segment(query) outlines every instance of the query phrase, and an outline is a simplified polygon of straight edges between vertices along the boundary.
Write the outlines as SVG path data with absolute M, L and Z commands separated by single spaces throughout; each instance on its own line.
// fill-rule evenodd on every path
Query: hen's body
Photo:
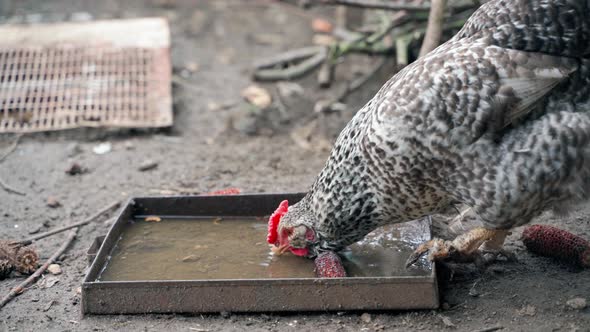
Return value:
M 306 197 L 288 211 L 294 216 L 308 215 L 300 220 L 315 230 L 320 249 L 338 250 L 363 238 L 367 233 L 384 224 L 403 222 L 440 211 L 453 203 L 463 203 L 471 207 L 487 229 L 507 229 L 527 223 L 544 210 L 587 199 L 590 186 L 590 79 L 590 21 L 585 16 L 590 10 L 590 1 L 556 0 L 495 0 L 483 5 L 454 38 L 398 73 L 360 110 L 341 133 L 326 164 Z

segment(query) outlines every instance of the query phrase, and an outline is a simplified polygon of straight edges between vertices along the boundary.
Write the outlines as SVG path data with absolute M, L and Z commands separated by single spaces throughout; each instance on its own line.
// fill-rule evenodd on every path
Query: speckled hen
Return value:
M 371 231 L 384 224 L 404 222 L 438 212 L 455 203 L 467 204 L 484 225 L 460 236 L 451 242 L 435 239 L 420 246 L 409 262 L 430 251 L 430 259 L 446 258 L 452 253 L 472 254 L 484 242 L 497 249 L 501 248 L 508 230 L 527 223 L 546 209 L 564 211 L 569 204 L 588 200 L 590 185 L 590 21 L 590 0 L 495 0 L 482 5 L 452 39 L 397 73 L 380 90 L 353 118 L 340 134 L 324 168 L 303 200 L 289 207 L 279 223 L 275 244 L 283 251 L 290 249 L 297 254 L 312 257 L 325 250 L 339 250 L 361 239 Z

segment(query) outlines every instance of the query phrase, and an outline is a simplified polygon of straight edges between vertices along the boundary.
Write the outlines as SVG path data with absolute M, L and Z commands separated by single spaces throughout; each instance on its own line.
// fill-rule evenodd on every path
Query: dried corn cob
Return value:
M 345 271 L 340 258 L 337 254 L 331 251 L 320 253 L 315 260 L 315 272 L 317 277 L 322 278 L 333 278 L 346 277 L 346 271 Z
M 530 251 L 543 256 L 552 257 L 562 261 L 570 262 L 583 267 L 590 267 L 590 243 L 584 239 L 569 232 L 547 225 L 532 225 L 525 228 L 522 235 L 522 240 L 525 245 Z

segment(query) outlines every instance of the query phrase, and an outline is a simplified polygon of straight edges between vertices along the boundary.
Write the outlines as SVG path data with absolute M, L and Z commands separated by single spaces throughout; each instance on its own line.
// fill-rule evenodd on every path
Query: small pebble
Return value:
M 323 33 L 327 33 L 325 34 L 331 33 L 333 29 L 333 25 L 328 21 L 323 19 L 318 18 L 314 18 L 312 22 L 312 28 L 314 32 Z
M 199 70 L 199 64 L 193 61 L 190 61 L 185 64 L 186 69 L 190 71 L 191 72 L 195 72 Z
M 30 234 L 34 234 L 39 233 L 41 229 L 44 226 L 42 225 L 37 225 L 28 232 Z
M 450 307 L 449 303 L 445 302 L 442 304 L 442 309 L 445 310 L 449 310 L 450 308 Z
M 576 310 L 581 310 L 586 308 L 587 306 L 587 302 L 585 298 L 577 297 L 578 298 L 573 298 L 567 301 L 566 304 L 569 308 Z
M 107 143 L 102 143 L 97 145 L 93 147 L 93 152 L 96 154 L 100 155 L 108 153 L 111 151 L 112 147 L 110 143 L 106 142 Z
M 158 164 L 158 162 L 151 160 L 146 160 L 139 166 L 138 170 L 143 172 L 144 171 L 152 170 L 153 169 L 157 168 Z
M 69 175 L 76 175 L 83 174 L 88 172 L 88 169 L 75 162 L 74 161 L 65 172 Z
M 180 261 L 185 262 L 195 262 L 201 259 L 196 255 L 190 255 L 185 257 Z
M 135 146 L 133 142 L 129 141 L 128 141 L 124 143 L 124 146 L 126 150 L 134 150 L 135 148 Z
M 371 315 L 368 313 L 363 313 L 360 317 L 361 321 L 363 321 L 365 323 L 370 323 L 372 319 Z
M 61 204 L 55 197 L 51 196 L 49 197 L 48 197 L 46 201 L 46 205 L 51 208 L 56 208 L 61 206 Z
M 58 275 L 62 273 L 62 269 L 61 269 L 60 265 L 56 264 L 50 264 L 47 269 L 47 271 L 54 275 Z

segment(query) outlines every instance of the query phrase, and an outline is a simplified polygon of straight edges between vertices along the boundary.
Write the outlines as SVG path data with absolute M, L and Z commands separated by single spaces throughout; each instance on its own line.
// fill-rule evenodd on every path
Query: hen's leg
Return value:
M 513 252 L 504 249 L 503 245 L 506 237 L 512 233 L 505 231 L 499 231 L 489 240 L 484 242 L 480 249 L 482 253 L 485 254 L 484 258 L 487 264 L 488 263 L 495 260 L 498 255 L 504 256 L 506 258 L 510 261 L 515 261 L 516 257 Z
M 441 239 L 435 238 L 420 245 L 408 259 L 405 265 L 408 267 L 416 262 L 419 258 L 428 253 L 428 259 L 431 261 L 441 260 L 449 258 L 455 258 L 459 259 L 466 258 L 472 258 L 482 244 L 486 241 L 490 243 L 490 249 L 497 247 L 500 251 L 505 238 L 510 233 L 506 230 L 493 230 L 480 227 L 471 230 L 457 237 L 452 241 L 446 241 Z

